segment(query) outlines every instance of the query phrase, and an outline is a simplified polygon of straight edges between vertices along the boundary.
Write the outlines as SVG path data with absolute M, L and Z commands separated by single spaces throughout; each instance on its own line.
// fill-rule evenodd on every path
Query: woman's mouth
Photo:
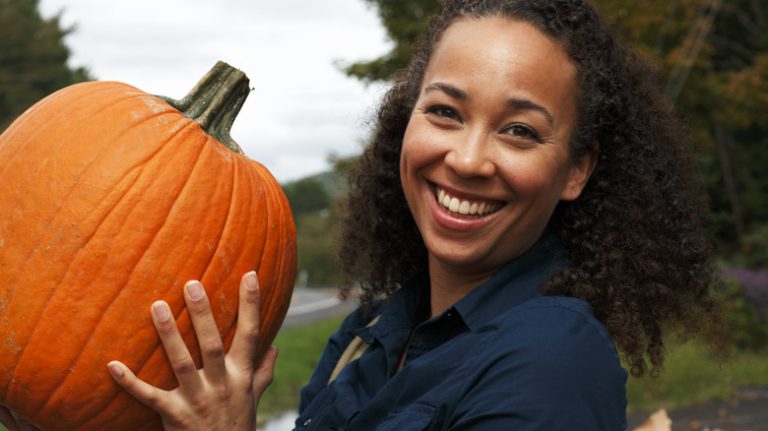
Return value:
M 456 196 L 438 186 L 434 187 L 435 198 L 440 206 L 455 215 L 466 216 L 483 217 L 499 211 L 505 204 L 499 201 L 469 199 Z

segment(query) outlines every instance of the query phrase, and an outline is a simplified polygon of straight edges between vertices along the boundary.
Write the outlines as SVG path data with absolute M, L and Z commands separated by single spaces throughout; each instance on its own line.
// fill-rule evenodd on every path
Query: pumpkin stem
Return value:
M 243 72 L 219 60 L 214 66 L 189 92 L 183 99 L 179 100 L 158 96 L 180 111 L 187 117 L 199 123 L 205 131 L 231 150 L 239 154 L 244 154 L 241 148 L 230 136 L 230 130 L 233 123 L 250 91 L 249 80 Z

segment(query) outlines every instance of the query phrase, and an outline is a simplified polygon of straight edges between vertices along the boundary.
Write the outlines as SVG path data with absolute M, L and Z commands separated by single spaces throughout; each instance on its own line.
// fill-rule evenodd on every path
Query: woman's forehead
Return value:
M 478 18 L 462 18 L 450 25 L 444 33 L 431 56 L 422 83 L 422 90 L 437 82 L 445 82 L 465 91 L 469 97 L 473 95 L 492 94 L 505 99 L 523 97 L 551 107 L 555 111 L 575 109 L 577 92 L 577 69 L 559 43 L 529 23 L 496 16 Z

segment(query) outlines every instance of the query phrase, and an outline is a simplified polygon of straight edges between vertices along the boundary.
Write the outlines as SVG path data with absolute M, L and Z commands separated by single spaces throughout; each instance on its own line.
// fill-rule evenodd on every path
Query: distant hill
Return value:
M 345 176 L 332 170 L 308 176 L 285 184 L 287 186 L 294 184 L 300 181 L 316 181 L 321 185 L 323 189 L 334 201 L 345 194 L 347 190 L 347 180 Z

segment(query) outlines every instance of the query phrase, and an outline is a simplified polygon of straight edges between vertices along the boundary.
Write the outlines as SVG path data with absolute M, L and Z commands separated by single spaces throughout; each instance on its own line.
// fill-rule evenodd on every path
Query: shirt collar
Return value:
M 555 236 L 549 235 L 541 239 L 525 253 L 507 263 L 490 279 L 469 293 L 444 313 L 457 312 L 469 329 L 473 332 L 492 320 L 501 313 L 540 295 L 538 288 L 548 278 L 568 266 L 564 248 Z M 419 322 L 419 312 L 429 305 L 429 278 L 425 273 L 411 279 L 384 304 L 381 310 L 381 320 L 371 328 L 373 335 L 384 334 L 393 330 L 414 328 Z M 369 336 L 367 328 L 359 332 Z
M 538 241 L 534 246 L 522 255 L 512 260 L 505 265 L 489 280 L 469 293 L 454 305 L 453 309 L 460 315 L 469 329 L 473 332 L 502 313 L 540 295 L 539 288 L 548 278 L 570 265 L 565 256 L 565 250 L 556 237 L 552 236 L 546 236 Z

